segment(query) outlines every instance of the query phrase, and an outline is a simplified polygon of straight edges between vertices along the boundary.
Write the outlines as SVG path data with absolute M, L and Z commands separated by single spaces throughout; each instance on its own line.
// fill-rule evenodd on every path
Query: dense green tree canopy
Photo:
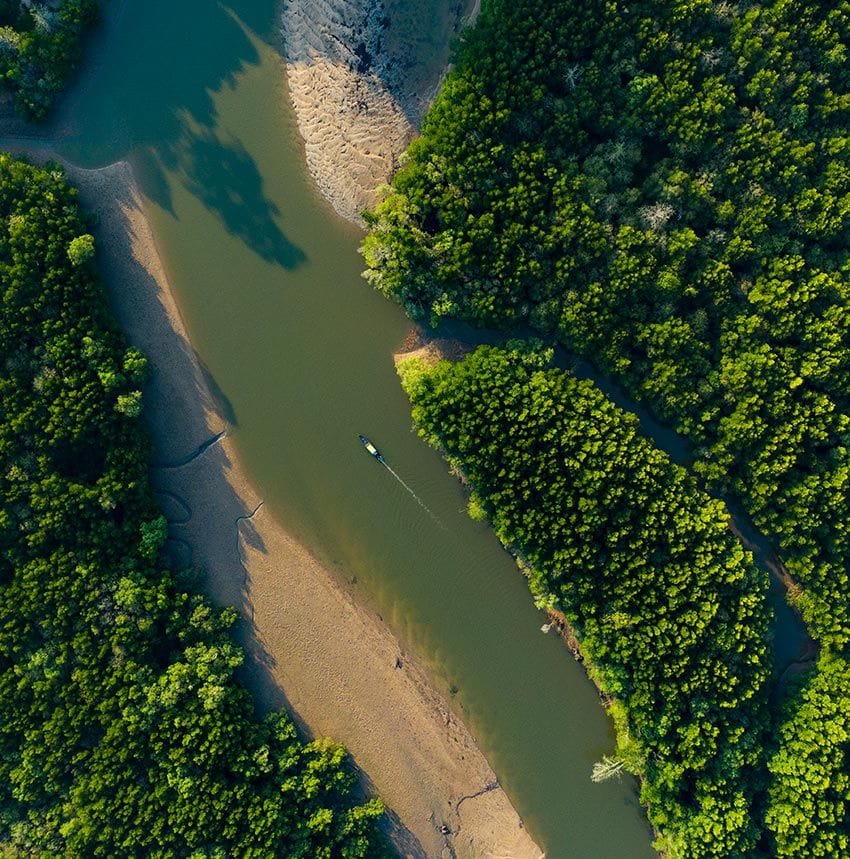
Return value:
M 369 280 L 421 318 L 461 317 L 483 325 L 508 326 L 527 321 L 592 360 L 694 441 L 700 454 L 695 468 L 716 492 L 739 495 L 758 526 L 779 544 L 786 566 L 803 589 L 797 601 L 815 636 L 837 648 L 850 643 L 850 341 L 850 80 L 847 75 L 850 5 L 846 0 L 712 2 L 708 0 L 638 0 L 622 3 L 587 0 L 485 0 L 478 24 L 461 45 L 456 63 L 388 195 L 370 218 L 372 228 L 364 246 Z
M 52 2 L 31 2 L 23 0 L 0 0 L 0 84 L 14 95 L 16 108 L 27 118 L 37 120 L 43 119 L 51 106 L 54 98 L 80 60 L 80 41 L 85 30 L 98 18 L 99 0 L 56 0 Z
M 370 282 L 405 305 L 413 316 L 434 321 L 454 315 L 481 325 L 507 327 L 526 322 L 592 361 L 695 443 L 694 474 L 717 496 L 736 496 L 774 544 L 798 586 L 789 592 L 825 651 L 806 686 L 795 697 L 776 736 L 761 848 L 772 855 L 846 857 L 849 834 L 846 725 L 846 660 L 850 652 L 850 141 L 850 4 L 845 0 L 729 0 L 639 0 L 623 3 L 589 0 L 484 0 L 479 22 L 461 44 L 453 70 L 386 197 L 372 215 L 364 250 Z M 502 423 L 503 436 L 522 435 L 523 417 Z M 436 435 L 453 429 L 454 417 L 428 427 Z
M 811 673 L 789 708 L 788 718 L 781 730 L 779 748 L 768 764 L 773 778 L 767 821 L 777 857 L 821 859 L 850 856 L 850 664 L 844 659 L 823 653 L 815 672 Z
M 770 672 L 766 578 L 730 531 L 725 506 L 699 491 L 691 477 L 637 432 L 637 418 L 618 409 L 593 384 L 547 366 L 550 352 L 517 344 L 509 350 L 483 346 L 458 365 L 443 361 L 430 368 L 418 358 L 400 366 L 416 424 L 466 474 L 473 489 L 473 508 L 489 517 L 501 541 L 518 555 L 539 605 L 564 611 L 592 663 L 594 678 L 614 702 L 611 707 L 618 730 L 618 751 L 628 768 L 643 776 L 642 799 L 660 835 L 658 846 L 672 857 L 754 856 L 762 839 L 758 797 L 763 788 L 767 680 Z
M 380 801 L 357 802 L 343 748 L 326 740 L 303 742 L 284 712 L 258 722 L 249 696 L 233 679 L 243 655 L 227 634 L 236 612 L 218 609 L 177 582 L 159 558 L 166 524 L 153 502 L 147 476 L 148 445 L 137 416 L 146 361 L 126 344 L 109 317 L 95 273 L 88 227 L 81 217 L 76 198 L 58 167 L 35 168 L 0 154 L 0 841 L 23 855 L 90 857 L 123 856 L 364 857 L 378 854 L 374 820 L 381 812 Z

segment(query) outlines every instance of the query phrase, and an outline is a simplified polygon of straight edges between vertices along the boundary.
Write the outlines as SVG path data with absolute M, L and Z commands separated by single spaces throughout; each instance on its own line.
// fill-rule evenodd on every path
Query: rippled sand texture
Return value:
M 405 2 L 401 0 L 284 0 L 282 28 L 290 94 L 305 147 L 308 167 L 320 190 L 341 216 L 360 223 L 360 212 L 375 205 L 380 187 L 390 179 L 438 88 L 447 66 L 451 39 L 475 10 L 456 0 Z

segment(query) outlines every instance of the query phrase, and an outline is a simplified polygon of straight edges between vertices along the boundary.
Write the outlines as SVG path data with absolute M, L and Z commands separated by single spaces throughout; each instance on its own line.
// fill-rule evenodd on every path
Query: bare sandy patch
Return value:
M 291 97 L 299 129 L 304 140 L 308 169 L 324 195 L 341 216 L 362 224 L 361 211 L 376 205 L 381 186 L 389 181 L 439 87 L 448 65 L 450 40 L 477 11 L 477 4 L 469 5 L 468 0 L 444 0 L 438 3 L 420 4 L 406 0 L 284 0 L 281 32 Z
M 427 365 L 432 365 L 444 359 L 455 362 L 461 360 L 474 349 L 472 345 L 457 339 L 441 338 L 425 338 L 416 329 L 412 329 L 399 350 L 393 354 L 393 359 L 396 366 L 409 359 L 416 358 L 423 360 Z
M 131 342 L 149 356 L 153 373 L 145 394 L 145 412 L 154 442 L 153 483 L 168 517 L 172 552 L 182 561 L 199 564 L 206 572 L 205 589 L 220 604 L 237 605 L 243 617 L 238 636 L 248 654 L 243 676 L 263 709 L 286 705 L 304 730 L 313 735 L 329 735 L 345 744 L 363 775 L 364 785 L 380 794 L 388 805 L 391 835 L 403 856 L 535 859 L 542 857 L 470 734 L 380 618 L 355 600 L 323 566 L 278 523 L 251 486 L 228 435 L 228 425 L 203 366 L 190 343 L 137 192 L 130 167 L 122 161 L 97 171 L 67 167 L 70 178 L 81 190 L 81 201 L 99 216 L 96 234 L 100 264 L 113 310 Z
M 308 169 L 323 195 L 331 202 L 339 215 L 362 224 L 361 211 L 374 207 L 378 199 L 378 190 L 397 169 L 399 156 L 404 152 L 413 136 L 414 130 L 404 112 L 376 76 L 359 74 L 343 64 L 324 57 L 317 57 L 311 62 L 287 63 L 290 91 L 301 134 L 305 142 L 305 153 Z

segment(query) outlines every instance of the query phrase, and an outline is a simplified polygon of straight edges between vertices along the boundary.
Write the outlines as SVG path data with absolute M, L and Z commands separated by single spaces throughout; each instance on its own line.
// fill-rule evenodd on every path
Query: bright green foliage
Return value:
M 850 0 L 715 2 L 707 0 L 571 0 L 485 0 L 479 23 L 460 48 L 457 61 L 387 199 L 377 207 L 364 248 L 369 280 L 421 318 L 457 316 L 492 327 L 528 322 L 594 361 L 693 441 L 699 452 L 696 468 L 716 492 L 738 494 L 760 529 L 779 544 L 788 569 L 804 590 L 798 603 L 815 636 L 835 647 L 850 643 L 850 177 Z
M 781 747 L 768 764 L 774 779 L 771 787 L 767 826 L 774 840 L 775 856 L 790 859 L 850 856 L 850 707 L 850 666 L 846 660 L 824 652 L 818 662 L 817 671 L 809 676 L 789 708 L 788 719 L 780 733 Z
M 564 611 L 593 665 L 594 680 L 617 701 L 611 711 L 618 729 L 618 753 L 629 769 L 643 776 L 642 799 L 660 835 L 658 846 L 672 857 L 720 857 L 753 855 L 762 830 L 754 800 L 762 788 L 766 693 L 769 671 L 767 580 L 728 528 L 729 515 L 722 503 L 701 493 L 687 473 L 638 433 L 637 418 L 620 410 L 591 383 L 548 367 L 549 351 L 516 345 L 508 350 L 483 346 L 458 365 L 443 361 L 430 369 L 415 358 L 400 370 L 420 430 L 465 472 L 501 541 L 518 555 L 538 603 Z
M 85 30 L 98 19 L 99 0 L 60 0 L 56 2 L 25 2 L 21 0 L 0 0 L 0 84 L 14 94 L 17 109 L 28 119 L 40 120 L 45 117 L 56 95 L 80 60 L 80 41 Z
M 250 698 L 232 676 L 244 656 L 227 633 L 237 615 L 181 588 L 159 560 L 167 525 L 153 503 L 147 477 L 148 444 L 132 404 L 145 376 L 144 358 L 127 346 L 111 321 L 91 266 L 73 266 L 68 243 L 87 232 L 73 192 L 56 166 L 38 169 L 0 154 L 0 842 L 19 855 L 86 857 L 150 856 L 361 857 L 377 855 L 374 820 L 382 811 L 378 800 L 357 805 L 343 749 L 328 741 L 302 742 L 283 712 L 258 721 Z
M 72 265 L 76 266 L 83 265 L 93 259 L 95 252 L 95 245 L 93 236 L 90 234 L 84 234 L 75 238 L 69 243 L 68 250 L 68 255 Z

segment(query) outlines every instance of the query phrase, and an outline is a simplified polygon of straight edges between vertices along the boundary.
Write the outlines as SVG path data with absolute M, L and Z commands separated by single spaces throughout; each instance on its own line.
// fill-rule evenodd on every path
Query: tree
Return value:
M 617 731 L 617 754 L 594 767 L 592 778 L 597 781 L 626 769 L 642 777 L 641 797 L 659 834 L 658 849 L 682 857 L 721 857 L 752 854 L 762 834 L 756 811 L 764 780 L 767 696 L 771 659 L 768 643 L 767 580 L 728 528 L 729 515 L 723 504 L 699 491 L 691 477 L 639 434 L 636 418 L 621 411 L 592 384 L 549 366 L 553 352 L 536 344 L 512 342 L 506 348 L 480 347 L 458 364 L 443 361 L 431 367 L 414 357 L 398 367 L 421 434 L 445 454 L 472 486 L 475 510 L 487 516 L 502 543 L 517 555 L 537 604 L 564 613 L 580 643 L 592 677 L 608 700 Z
M 154 500 L 148 478 L 149 443 L 138 417 L 146 361 L 127 345 L 110 316 L 90 258 L 93 246 L 73 191 L 55 164 L 41 169 L 0 154 L 0 472 L 0 844 L 16 855 L 108 857 L 132 855 L 181 856 L 286 856 L 296 859 L 373 857 L 384 853 L 375 825 L 383 810 L 379 799 L 360 801 L 343 747 L 328 740 L 303 741 L 285 711 L 258 720 L 252 700 L 233 675 L 244 656 L 228 634 L 237 616 L 234 609 L 219 610 L 181 585 L 161 557 L 168 526 Z
M 80 266 L 86 264 L 94 257 L 95 249 L 94 237 L 89 234 L 84 234 L 75 238 L 69 243 L 68 250 L 68 256 L 73 266 Z

